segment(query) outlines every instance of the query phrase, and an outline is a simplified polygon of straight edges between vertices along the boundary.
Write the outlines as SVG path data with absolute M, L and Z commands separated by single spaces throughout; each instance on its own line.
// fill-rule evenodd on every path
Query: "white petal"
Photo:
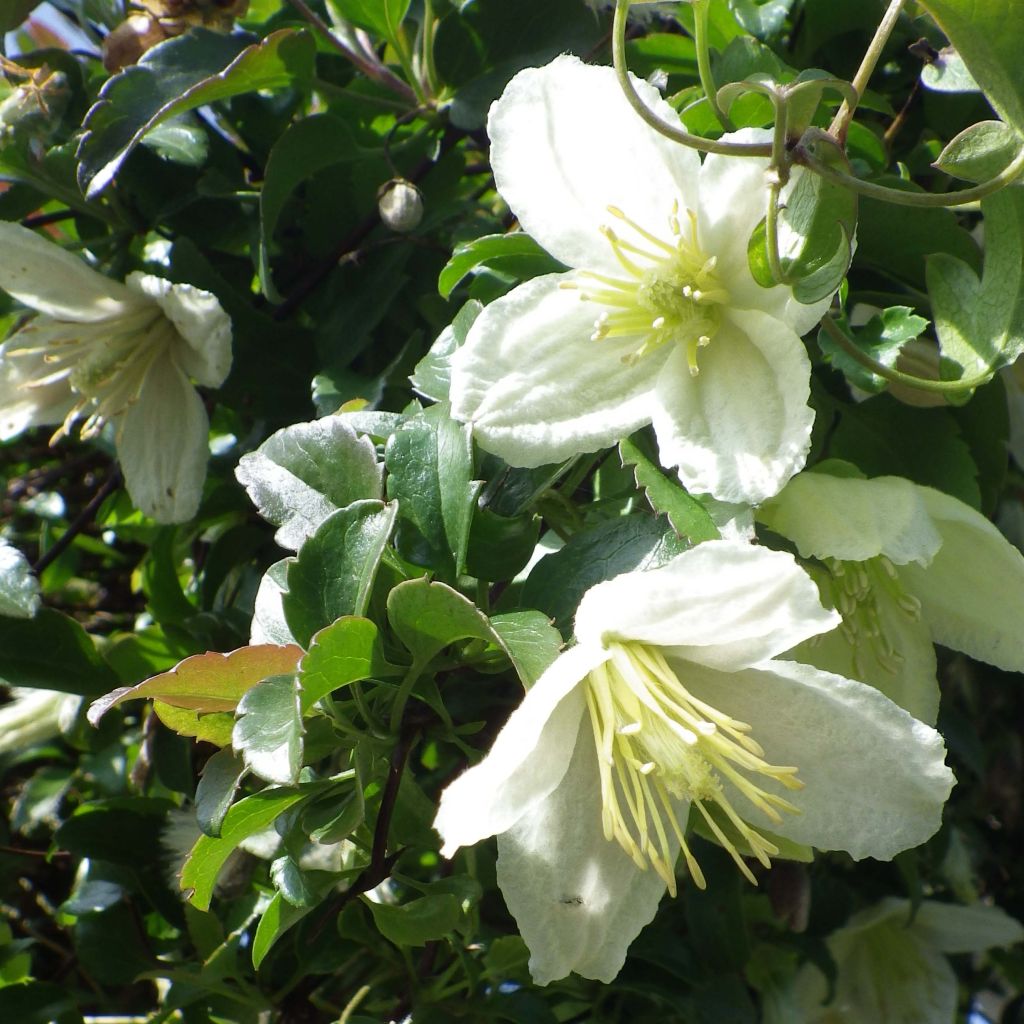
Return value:
M 66 379 L 40 387 L 25 388 L 26 382 L 44 376 L 48 371 L 44 353 L 24 355 L 12 355 L 10 351 L 22 343 L 27 345 L 29 341 L 18 332 L 0 347 L 0 441 L 6 441 L 35 426 L 61 424 L 77 400 Z
M 927 566 L 943 542 L 930 518 L 921 493 L 923 489 L 902 478 L 890 476 L 867 479 L 834 477 L 826 473 L 804 472 L 793 478 L 779 495 L 765 503 L 757 512 L 757 519 L 794 543 L 802 556 L 822 559 L 830 557 L 846 561 L 863 561 L 882 554 L 898 565 L 914 561 Z
M 911 927 L 922 940 L 944 953 L 955 954 L 978 952 L 997 947 L 1007 947 L 1024 940 L 1024 926 L 999 908 L 978 903 L 968 906 L 925 900 L 919 907 Z
M 168 350 L 158 357 L 148 371 L 137 399 L 122 417 L 118 427 L 116 445 L 128 492 L 135 506 L 158 522 L 165 523 L 183 522 L 192 518 L 198 509 L 207 468 L 209 422 L 203 403 L 184 373 L 174 362 L 172 351 Z
M 254 613 L 251 625 L 250 645 L 273 644 L 283 646 L 297 643 L 285 618 L 282 601 L 283 594 L 287 592 L 287 571 L 294 558 L 285 558 L 271 565 L 260 581 L 254 603 Z
M 434 826 L 443 838 L 442 855 L 449 857 L 461 847 L 507 830 L 534 805 L 545 798 L 560 782 L 569 763 L 585 705 L 579 683 L 608 656 L 598 649 L 578 646 L 562 653 L 528 692 L 521 705 L 511 715 L 485 759 L 459 777 L 442 794 Z
M 762 158 L 743 158 L 709 154 L 702 164 L 699 181 L 700 191 L 698 226 L 701 246 L 718 258 L 718 273 L 730 292 L 730 303 L 734 308 L 763 311 L 782 321 L 800 335 L 807 333 L 822 317 L 831 303 L 830 297 L 808 306 L 796 301 L 789 286 L 762 287 L 756 283 L 749 269 L 748 246 L 751 235 L 767 212 L 768 193 L 765 175 L 769 160 Z M 740 142 L 771 142 L 771 132 L 758 129 L 744 129 L 723 138 Z M 796 168 L 783 196 L 783 202 L 803 171 Z
M 682 349 L 677 349 L 659 377 L 657 399 L 652 418 L 663 464 L 678 467 L 681 480 L 691 492 L 707 492 L 724 501 L 756 504 L 777 493 L 787 480 L 802 467 L 807 457 L 814 414 L 808 406 L 810 364 L 800 338 L 780 321 L 763 314 L 730 310 L 710 344 L 699 352 L 699 375 L 690 375 Z
M 139 309 L 143 304 L 125 286 L 102 275 L 92 269 L 82 260 L 30 230 L 6 221 L 0 221 L 0 251 L 4 252 L 0 265 L 0 287 L 26 306 L 59 319 L 74 322 L 92 322 L 118 316 Z
M 479 444 L 515 466 L 530 467 L 559 461 L 575 454 L 595 451 L 613 443 L 649 422 L 656 378 L 668 352 L 654 352 L 628 367 L 621 358 L 637 348 L 639 339 L 591 340 L 594 324 L 603 307 L 581 299 L 579 292 L 559 286 L 576 279 L 574 275 L 548 275 L 526 283 L 487 306 L 475 321 L 464 344 L 452 357 L 451 396 L 453 417 L 472 423 Z
M 899 657 L 879 659 L 876 645 L 867 636 L 858 636 L 856 645 L 851 644 L 840 628 L 796 646 L 786 657 L 820 669 L 870 684 L 922 722 L 933 726 L 938 714 L 939 698 L 935 650 L 928 627 L 921 619 L 908 616 L 887 593 L 875 593 L 880 605 L 881 624 L 887 639 Z
M 699 663 L 725 669 L 745 667 L 785 651 L 801 640 L 830 629 L 840 621 L 837 614 L 823 609 L 816 585 L 788 554 L 736 541 L 721 540 L 702 543 L 655 570 L 627 573 L 591 588 L 582 598 L 575 621 L 575 633 L 583 644 L 602 645 L 611 640 L 633 640 L 669 648 L 675 655 Z
M 694 665 L 673 663 L 682 681 L 697 697 L 752 727 L 750 736 L 763 746 L 769 763 L 797 767 L 804 789 L 793 792 L 764 779 L 763 788 L 783 796 L 802 810 L 798 815 L 784 814 L 782 825 L 774 824 L 726 783 L 743 818 L 785 837 L 824 850 L 846 850 L 857 860 L 868 856 L 884 860 L 926 841 L 941 824 L 942 808 L 955 779 L 944 763 L 945 749 L 940 734 L 915 719 L 872 687 L 801 664 L 778 660 L 728 675 Z
M 1024 556 L 1005 539 L 991 522 L 962 502 L 931 488 L 919 487 L 919 491 L 943 542 L 931 565 L 923 569 L 913 564 L 900 568 L 900 577 L 910 592 L 922 602 L 922 613 L 937 642 L 1008 671 L 1024 671 Z
M 126 284 L 131 290 L 156 302 L 173 326 L 183 343 L 176 348 L 176 360 L 188 375 L 203 386 L 219 387 L 227 377 L 232 363 L 232 322 L 214 294 L 186 284 L 174 284 L 162 278 L 136 272 L 129 275 Z
M 607 209 L 615 205 L 642 227 L 660 237 L 671 239 L 669 221 L 675 200 L 681 209 L 695 208 L 699 159 L 694 151 L 669 141 L 642 121 L 625 100 L 611 68 L 588 66 L 572 56 L 561 56 L 544 67 L 524 70 L 513 78 L 500 99 L 492 106 L 488 122 L 492 165 L 498 189 L 527 232 L 553 256 L 570 267 L 621 273 L 621 269 L 599 227 L 615 223 Z M 647 82 L 633 82 L 655 114 L 678 125 L 678 115 Z
M 40 602 L 38 581 L 32 572 L 28 561 L 20 551 L 0 537 L 0 615 L 19 618 L 31 618 L 39 608 Z
M 631 942 L 653 917 L 667 886 L 654 870 L 640 870 L 617 843 L 606 840 L 603 835 L 599 773 L 589 720 L 582 722 L 572 762 L 560 784 L 498 839 L 497 880 L 507 904 L 530 951 L 530 972 L 536 984 L 545 985 L 572 972 L 608 983 L 619 973 Z

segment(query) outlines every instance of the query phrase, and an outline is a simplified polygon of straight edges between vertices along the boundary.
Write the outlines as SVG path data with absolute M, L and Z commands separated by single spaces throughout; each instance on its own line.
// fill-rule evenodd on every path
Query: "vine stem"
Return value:
M 844 100 L 828 131 L 841 142 L 845 142 L 845 138 L 859 99 L 863 94 L 885 46 L 907 1 L 905 0 L 892 0 L 882 19 L 855 75 L 852 84 L 856 95 L 857 103 Z
M 952 381 L 932 380 L 905 373 L 882 364 L 861 350 L 856 345 L 830 315 L 826 314 L 821 321 L 821 325 L 833 341 L 848 355 L 864 367 L 883 379 L 922 391 L 948 395 L 962 393 L 984 385 L 992 379 L 990 375 Z
M 664 121 L 650 110 L 637 92 L 630 78 L 626 59 L 625 40 L 628 11 L 632 0 L 616 0 L 613 24 L 612 41 L 613 62 L 620 86 L 627 100 L 639 116 L 652 128 L 673 141 L 705 153 L 741 156 L 771 156 L 771 143 L 734 143 L 707 139 L 691 134 L 681 127 Z
M 720 105 L 717 95 L 717 89 L 711 67 L 708 37 L 709 0 L 693 0 L 692 5 L 694 17 L 694 38 L 700 82 L 712 111 L 719 123 L 726 132 L 732 131 L 734 127 Z
M 1024 171 L 1024 147 L 1017 155 L 999 174 L 987 181 L 971 187 L 951 193 L 910 192 L 891 188 L 862 180 L 838 170 L 813 155 L 801 144 L 794 151 L 792 160 L 822 177 L 865 197 L 898 205 L 920 208 L 946 208 L 966 205 L 991 195 L 1012 182 Z

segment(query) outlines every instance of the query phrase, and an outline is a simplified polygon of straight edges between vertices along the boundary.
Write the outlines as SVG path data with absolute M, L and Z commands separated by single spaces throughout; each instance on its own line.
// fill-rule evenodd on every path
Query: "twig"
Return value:
M 40 556 L 33 566 L 33 571 L 38 575 L 57 559 L 74 541 L 79 534 L 91 523 L 103 501 L 121 484 L 121 471 L 116 466 L 111 473 L 82 511 L 69 525 L 65 531 L 49 549 Z

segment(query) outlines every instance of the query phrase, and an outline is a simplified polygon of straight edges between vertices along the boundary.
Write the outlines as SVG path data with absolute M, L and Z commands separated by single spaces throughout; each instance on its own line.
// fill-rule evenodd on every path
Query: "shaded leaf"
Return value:
M 195 794 L 196 816 L 200 829 L 204 834 L 214 837 L 219 835 L 223 820 L 231 804 L 245 770 L 244 762 L 230 749 L 222 749 L 208 759 L 203 769 Z
M 555 659 L 563 644 L 561 635 L 545 614 L 534 609 L 492 616 L 490 620 L 491 627 L 498 636 L 502 646 L 508 654 L 525 688 L 532 686 Z

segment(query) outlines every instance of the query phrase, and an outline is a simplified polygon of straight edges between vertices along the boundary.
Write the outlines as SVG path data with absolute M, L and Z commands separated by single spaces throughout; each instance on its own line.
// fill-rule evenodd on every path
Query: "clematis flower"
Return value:
M 676 890 L 675 862 L 681 850 L 687 874 L 700 887 L 705 879 L 685 836 L 689 817 L 700 820 L 753 882 L 748 856 L 767 866 L 780 849 L 774 838 L 886 860 L 934 834 L 953 781 L 940 736 L 869 686 L 775 656 L 799 641 L 835 626 L 839 616 L 822 608 L 814 584 L 789 555 L 735 541 L 702 543 L 656 571 L 628 573 L 594 587 L 583 597 L 575 621 L 577 644 L 560 655 L 512 714 L 487 756 L 444 790 L 435 822 L 445 856 L 494 834 L 498 836 L 498 884 L 531 952 L 530 971 L 541 985 L 575 972 L 607 982 L 616 977 L 632 940 L 652 918 L 663 892 Z
M 945 955 L 971 953 L 1011 945 L 1024 939 L 1024 927 L 998 908 L 979 904 L 967 906 L 924 900 L 916 910 L 904 899 L 888 898 L 855 915 L 826 941 L 837 970 L 834 998 L 826 1004 L 830 987 L 823 973 L 810 963 L 801 968 L 794 980 L 789 1014 L 776 1024 L 951 1024 L 957 1019 L 958 981 Z
M 572 271 L 529 280 L 484 309 L 453 359 L 450 397 L 455 418 L 472 423 L 479 444 L 514 465 L 532 467 L 607 446 L 653 422 L 663 465 L 677 467 L 685 487 L 726 501 L 756 503 L 773 494 L 804 464 L 810 441 L 809 362 L 799 336 L 817 323 L 829 300 L 803 306 L 788 287 L 761 288 L 748 267 L 747 242 L 766 211 L 765 159 L 709 156 L 702 163 L 695 152 L 660 135 L 630 109 L 610 68 L 589 66 L 563 55 L 544 67 L 518 73 L 489 112 L 491 160 L 497 186 L 526 232 Z M 669 122 L 678 117 L 652 86 L 638 81 L 635 86 L 656 115 Z M 733 138 L 764 141 L 766 134 L 745 132 Z
M 799 660 L 870 683 L 923 721 L 935 722 L 939 699 L 933 641 L 1008 671 L 1024 671 L 1024 639 L 1020 627 L 1024 606 L 1024 558 L 983 515 L 949 495 L 895 476 L 866 479 L 812 472 L 800 474 L 756 513 L 759 521 L 792 542 L 802 558 L 817 560 L 807 566 L 818 583 L 823 601 L 840 612 L 843 623 L 835 630 L 800 646 L 792 655 Z
M 0 222 L 0 288 L 39 313 L 0 345 L 0 441 L 8 439 L 35 425 L 60 424 L 53 441 L 70 433 L 75 420 L 83 419 L 79 434 L 84 440 L 96 435 L 107 421 L 116 421 L 116 449 L 133 504 L 159 522 L 180 522 L 191 518 L 198 508 L 208 455 L 208 416 L 190 378 L 207 387 L 220 386 L 231 366 L 231 322 L 214 295 L 191 286 L 133 272 L 124 284 L 110 280 L 67 252 L 18 225 Z

